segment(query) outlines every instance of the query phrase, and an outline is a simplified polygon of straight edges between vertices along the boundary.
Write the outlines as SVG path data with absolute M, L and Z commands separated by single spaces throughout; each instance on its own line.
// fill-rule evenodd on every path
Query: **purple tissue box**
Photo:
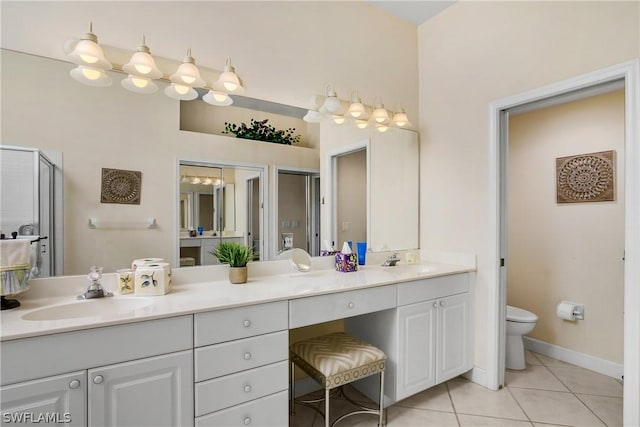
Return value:
M 335 255 L 335 259 L 336 271 L 345 272 L 353 272 L 358 270 L 358 261 L 357 254 L 353 253 L 349 254 L 344 254 L 338 251 Z

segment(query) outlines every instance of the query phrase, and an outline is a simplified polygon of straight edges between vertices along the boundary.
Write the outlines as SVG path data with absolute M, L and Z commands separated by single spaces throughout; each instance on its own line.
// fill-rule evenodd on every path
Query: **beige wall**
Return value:
M 623 362 L 623 290 L 624 214 L 624 92 L 616 92 L 511 117 L 509 124 L 508 263 L 507 275 L 508 303 L 532 311 L 539 316 L 537 326 L 529 336 L 576 351 L 618 363 Z M 555 158 L 609 150 L 616 151 L 616 200 L 612 202 L 556 204 L 556 179 Z M 585 321 L 571 322 L 556 318 L 555 307 L 562 299 L 585 304 Z
M 420 77 L 419 84 L 421 148 L 421 199 L 420 248 L 478 254 L 478 270 L 476 278 L 476 366 L 486 368 L 487 307 L 488 193 L 488 116 L 489 102 L 581 74 L 640 57 L 640 4 L 636 2 L 458 2 L 418 28 Z

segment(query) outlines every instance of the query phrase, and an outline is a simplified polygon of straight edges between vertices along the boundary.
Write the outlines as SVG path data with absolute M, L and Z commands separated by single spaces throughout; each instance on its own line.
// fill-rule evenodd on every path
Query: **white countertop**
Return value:
M 378 265 L 363 265 L 358 272 L 341 273 L 332 268 L 332 260 L 319 260 L 314 257 L 313 270 L 303 273 L 293 270 L 288 261 L 276 261 L 265 263 L 256 263 L 255 267 L 250 266 L 248 283 L 240 285 L 230 284 L 226 276 L 227 266 L 210 266 L 173 269 L 174 286 L 172 292 L 164 296 L 140 297 L 133 295 L 115 295 L 113 299 L 131 299 L 148 298 L 149 305 L 121 314 L 109 314 L 58 320 L 24 320 L 22 316 L 45 307 L 69 304 L 83 304 L 87 301 L 77 301 L 76 296 L 86 288 L 86 276 L 68 276 L 64 278 L 41 279 L 41 283 L 34 283 L 31 290 L 12 297 L 22 302 L 19 308 L 2 311 L 0 315 L 0 337 L 1 341 L 149 320 L 241 306 L 341 292 L 465 272 L 476 271 L 474 266 L 434 263 L 382 267 Z M 113 289 L 115 282 L 115 274 L 105 274 L 102 281 L 106 289 Z M 69 284 L 63 291 L 61 281 L 65 281 Z M 278 274 L 266 274 L 273 272 L 274 265 Z M 270 271 L 265 270 L 264 265 L 269 265 Z

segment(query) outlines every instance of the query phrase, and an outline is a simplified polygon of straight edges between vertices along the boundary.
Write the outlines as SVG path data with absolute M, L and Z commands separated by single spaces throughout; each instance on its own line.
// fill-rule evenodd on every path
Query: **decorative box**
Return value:
M 134 275 L 135 289 L 135 295 L 149 296 L 162 295 L 169 293 L 172 287 L 171 278 L 171 268 L 169 263 L 150 263 L 152 264 L 139 265 L 135 271 Z
M 335 261 L 336 271 L 345 272 L 353 272 L 358 270 L 358 258 L 356 253 L 346 254 L 338 251 L 335 255 Z

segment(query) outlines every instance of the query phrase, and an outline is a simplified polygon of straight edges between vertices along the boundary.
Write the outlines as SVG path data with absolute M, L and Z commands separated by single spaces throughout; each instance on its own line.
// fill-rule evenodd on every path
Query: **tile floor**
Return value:
M 622 426 L 622 385 L 621 381 L 535 353 L 526 352 L 527 368 L 522 371 L 507 370 L 506 387 L 498 391 L 491 391 L 460 377 L 454 379 L 397 403 L 387 409 L 387 426 L 392 427 L 454 426 L 530 426 Z M 312 409 L 296 404 L 296 414 L 290 418 L 290 427 L 320 427 L 324 425 L 324 419 Z M 371 415 L 358 415 L 344 420 L 337 426 L 377 426 L 377 419 Z M 352 408 L 350 403 L 342 399 L 336 399 L 332 404 L 332 418 Z M 350 396 L 365 400 L 360 394 L 353 390 Z

